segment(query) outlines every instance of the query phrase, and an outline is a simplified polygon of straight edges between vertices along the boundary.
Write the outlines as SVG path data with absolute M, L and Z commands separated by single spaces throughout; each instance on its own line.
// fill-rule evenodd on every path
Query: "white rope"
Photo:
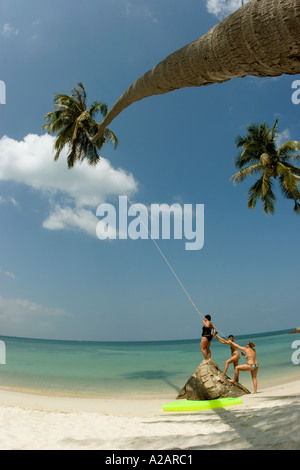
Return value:
M 187 297 L 189 301 L 195 309 L 199 316 L 205 319 L 205 317 L 199 310 L 189 294 L 187 290 L 179 278 L 175 271 L 166 257 L 159 246 L 156 241 L 152 236 L 149 230 L 145 225 L 141 217 L 141 222 L 144 227 L 148 233 L 149 236 L 155 245 L 157 249 L 168 266 L 172 273 L 184 292 Z M 122 188 L 120 188 L 120 189 L 126 197 L 129 202 L 130 206 L 134 207 L 134 203 L 129 199 L 127 194 L 126 194 Z M 225 335 L 221 332 L 217 332 L 227 339 Z

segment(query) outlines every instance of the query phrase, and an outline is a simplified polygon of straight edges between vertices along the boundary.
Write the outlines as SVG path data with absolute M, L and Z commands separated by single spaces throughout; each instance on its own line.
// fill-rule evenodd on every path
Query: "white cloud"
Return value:
M 2 272 L 7 276 L 13 278 L 11 279 L 15 279 L 15 275 L 12 273 L 8 271 L 3 271 L 0 267 L 0 273 Z
M 63 309 L 48 307 L 41 305 L 26 299 L 5 299 L 0 296 L 0 316 L 1 322 L 5 321 L 11 323 L 26 323 L 30 320 L 37 319 L 43 319 L 53 317 L 63 316 L 67 315 L 66 311 Z
M 0 195 L 0 204 L 4 204 L 8 203 L 14 205 L 12 206 L 16 206 L 18 205 L 16 200 L 13 198 L 12 197 L 6 198 Z
M 1 330 L 3 335 L 26 337 L 37 337 L 50 338 L 56 336 L 55 325 L 58 321 L 62 320 L 70 315 L 64 309 L 45 306 L 24 298 L 6 299 L 0 296 L 0 314 Z
M 13 278 L 11 279 L 15 279 L 15 275 L 12 273 L 8 271 L 4 271 L 4 274 L 7 276 Z
M 158 19 L 154 16 L 150 9 L 148 5 L 133 5 L 132 2 L 127 1 L 126 4 L 125 11 L 125 15 L 130 18 L 147 18 L 151 21 L 155 23 L 158 23 Z
M 96 233 L 96 227 L 98 220 L 96 216 L 90 211 L 82 208 L 78 208 L 72 209 L 69 207 L 60 207 L 58 204 L 48 218 L 43 222 L 43 227 L 51 230 L 78 229 L 78 228 L 84 231 L 94 237 Z
M 14 27 L 8 23 L 5 23 L 2 29 L 2 35 L 7 38 L 13 35 L 16 35 L 16 37 L 19 33 L 19 29 L 18 29 Z
M 98 221 L 95 215 L 97 206 L 105 201 L 110 197 L 118 196 L 123 191 L 130 196 L 137 191 L 137 183 L 132 175 L 121 169 L 114 169 L 107 159 L 102 158 L 96 167 L 89 166 L 85 161 L 71 169 L 67 170 L 66 155 L 62 153 L 57 163 L 53 161 L 54 154 L 53 150 L 54 138 L 47 134 L 41 136 L 29 134 L 21 142 L 5 136 L 0 139 L 0 180 L 11 180 L 17 183 L 21 183 L 41 192 L 48 197 L 51 207 L 51 212 L 43 224 L 44 228 L 53 230 L 72 229 L 80 229 L 91 235 L 96 236 L 96 225 Z
M 220 20 L 232 13 L 236 10 L 242 6 L 242 0 L 228 0 L 228 2 L 225 1 L 227 0 L 206 0 L 206 5 L 208 12 L 216 16 Z M 251 0 L 244 0 L 244 4 L 249 2 Z
M 278 133 L 276 137 L 276 143 L 278 147 L 282 145 L 285 142 L 291 140 L 291 137 L 289 129 L 284 129 L 284 130 Z

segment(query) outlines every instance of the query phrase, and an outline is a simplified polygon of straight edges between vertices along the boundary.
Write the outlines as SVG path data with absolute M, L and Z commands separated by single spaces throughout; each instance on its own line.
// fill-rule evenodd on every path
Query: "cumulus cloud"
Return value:
M 2 273 L 11 278 L 14 279 L 16 278 L 14 274 L 8 271 L 2 271 L 1 267 L 0 269 L 0 273 Z
M 29 320 L 41 318 L 45 319 L 51 317 L 63 316 L 67 315 L 66 311 L 63 309 L 48 307 L 38 304 L 27 299 L 5 299 L 0 296 L 0 317 L 1 321 L 8 321 L 11 323 L 24 323 Z
M 107 159 L 102 158 L 96 167 L 91 167 L 86 162 L 76 165 L 72 170 L 67 170 L 65 154 L 62 154 L 58 161 L 54 163 L 53 156 L 54 137 L 47 134 L 39 135 L 29 134 L 21 142 L 5 136 L 0 139 L 0 180 L 11 180 L 15 182 L 24 184 L 42 193 L 47 196 L 51 207 L 49 215 L 43 223 L 44 228 L 52 230 L 73 229 L 84 230 L 87 234 L 96 236 L 96 225 L 98 221 L 95 214 L 98 205 L 105 202 L 108 198 L 117 196 L 123 191 L 130 196 L 137 191 L 137 183 L 132 174 L 128 173 L 121 169 L 115 169 Z
M 96 226 L 98 222 L 98 220 L 94 214 L 89 210 L 81 208 L 77 208 L 73 209 L 69 207 L 61 207 L 57 205 L 48 218 L 48 219 L 43 222 L 43 227 L 50 230 L 78 229 L 78 228 L 93 236 L 95 235 Z
M 8 38 L 13 35 L 17 36 L 19 33 L 19 29 L 18 29 L 14 27 L 9 23 L 5 23 L 2 28 L 2 35 L 7 38 Z
M 5 197 L 4 197 L 0 195 L 0 204 L 12 204 L 13 206 L 17 206 L 17 202 L 14 198 L 10 197 L 9 198 Z
M 39 337 L 42 335 L 44 338 L 49 337 L 51 338 L 53 334 L 54 328 L 56 322 L 70 316 L 65 310 L 66 309 L 45 306 L 25 298 L 6 299 L 0 295 L 0 312 L 1 330 L 3 335 L 11 335 L 23 337 Z
M 144 18 L 148 19 L 154 23 L 158 23 L 158 19 L 157 19 L 149 8 L 149 6 L 145 4 L 136 5 L 129 1 L 127 1 L 126 4 L 125 11 L 125 15 L 130 18 L 136 18 L 141 19 L 139 18 Z
M 276 143 L 279 148 L 284 142 L 291 140 L 291 135 L 289 129 L 284 129 L 284 130 L 278 133 L 276 137 Z
M 227 2 L 224 0 L 206 0 L 206 5 L 208 12 L 216 16 L 220 20 L 232 13 L 236 10 L 242 6 L 242 0 L 228 0 Z M 248 2 L 252 0 L 244 0 L 244 4 Z

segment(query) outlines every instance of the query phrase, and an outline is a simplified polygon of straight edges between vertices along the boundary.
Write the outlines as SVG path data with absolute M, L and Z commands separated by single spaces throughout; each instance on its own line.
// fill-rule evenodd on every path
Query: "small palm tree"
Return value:
M 287 141 L 278 148 L 276 142 L 278 120 L 277 118 L 272 129 L 265 123 L 259 125 L 255 124 L 249 125 L 245 136 L 239 136 L 236 141 L 237 147 L 243 149 L 238 155 L 235 162 L 236 167 L 240 169 L 232 178 L 234 183 L 239 183 L 245 180 L 245 178 L 251 175 L 259 174 L 260 178 L 253 184 L 248 192 L 248 208 L 255 208 L 258 198 L 262 200 L 264 212 L 273 214 L 276 197 L 273 191 L 273 179 L 278 180 L 282 193 L 286 198 L 294 200 L 294 211 L 299 214 L 300 212 L 300 194 L 298 186 L 300 179 L 300 168 L 290 163 L 290 161 L 300 159 L 300 155 L 294 153 L 300 150 L 300 146 L 298 141 Z
M 99 124 L 94 119 L 95 115 L 99 112 L 105 117 L 108 110 L 107 105 L 101 102 L 97 101 L 92 102 L 90 108 L 87 110 L 86 99 L 86 93 L 83 84 L 79 81 L 78 88 L 71 89 L 71 95 L 61 94 L 55 94 L 54 99 L 54 110 L 45 115 L 45 120 L 48 121 L 42 128 L 47 130 L 49 134 L 57 134 L 54 147 L 56 151 L 55 160 L 59 158 L 61 152 L 66 145 L 69 149 L 67 158 L 68 168 L 72 168 L 76 161 L 81 161 L 86 158 L 89 164 L 93 165 L 97 164 L 100 158 L 98 153 L 106 142 L 113 142 L 116 148 L 118 141 L 116 137 L 107 127 L 102 137 L 93 142 L 93 138 L 97 133 Z

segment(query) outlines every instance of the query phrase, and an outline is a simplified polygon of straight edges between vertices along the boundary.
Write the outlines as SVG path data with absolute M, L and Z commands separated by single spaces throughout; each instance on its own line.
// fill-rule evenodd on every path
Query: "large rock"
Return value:
M 212 359 L 208 359 L 202 361 L 196 370 L 179 393 L 176 399 L 200 400 L 217 399 L 227 397 L 239 397 L 246 394 L 250 394 L 250 391 L 240 384 L 241 383 L 232 384 L 217 365 Z

